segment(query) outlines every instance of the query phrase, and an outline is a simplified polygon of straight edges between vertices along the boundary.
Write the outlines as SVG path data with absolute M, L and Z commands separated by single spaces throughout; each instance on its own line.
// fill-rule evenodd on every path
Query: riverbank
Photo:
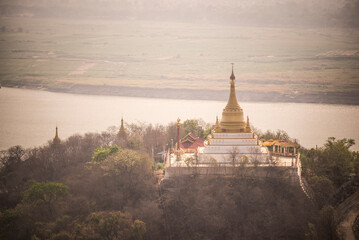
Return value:
M 29 84 L 21 85 L 10 83 L 2 84 L 3 87 L 33 89 L 53 92 L 90 95 L 116 96 L 131 97 L 169 99 L 192 100 L 203 100 L 226 101 L 228 97 L 228 90 L 189 89 L 179 88 L 154 88 L 132 87 L 127 86 L 93 85 L 78 84 L 57 86 L 48 86 L 41 84 Z M 281 93 L 272 91 L 268 92 L 252 91 L 237 91 L 237 97 L 240 102 L 254 102 L 287 103 L 305 103 L 328 104 L 353 105 L 359 105 L 359 91 L 345 92 L 328 92 L 306 93 L 297 94 L 295 93 Z

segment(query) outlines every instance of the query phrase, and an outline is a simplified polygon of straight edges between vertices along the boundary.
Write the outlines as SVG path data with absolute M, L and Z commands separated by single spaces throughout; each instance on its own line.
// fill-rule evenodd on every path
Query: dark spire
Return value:
M 58 128 L 56 125 L 56 133 L 54 138 L 53 141 L 54 144 L 60 144 L 61 142 L 61 141 L 58 135 Z
M 230 63 L 232 64 L 232 72 L 230 78 L 233 82 L 235 79 L 235 77 L 233 67 L 234 63 Z

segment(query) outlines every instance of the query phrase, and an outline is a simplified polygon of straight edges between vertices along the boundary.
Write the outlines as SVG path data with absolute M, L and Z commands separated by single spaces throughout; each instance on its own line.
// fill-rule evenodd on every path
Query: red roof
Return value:
M 196 149 L 199 147 L 203 147 L 204 145 L 204 139 L 198 137 L 192 133 L 190 132 L 184 137 L 180 140 L 180 148 L 185 149 Z

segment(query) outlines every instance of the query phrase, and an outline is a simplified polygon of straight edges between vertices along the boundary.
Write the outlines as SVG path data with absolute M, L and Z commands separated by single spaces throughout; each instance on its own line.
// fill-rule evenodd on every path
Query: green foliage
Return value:
M 191 132 L 198 136 L 199 134 L 199 124 L 198 120 L 192 119 L 187 119 L 189 120 L 185 120 L 182 125 L 185 131 L 185 135 L 189 133 L 190 132 Z
M 318 236 L 316 228 L 314 224 L 310 223 L 308 223 L 308 231 L 305 235 L 305 240 L 318 240 Z
M 18 231 L 17 230 L 17 220 L 22 216 L 21 212 L 16 209 L 9 209 L 2 212 L 4 213 L 0 212 L 0 239 L 6 239 L 6 237 L 5 236 L 10 233 Z
M 303 172 L 307 177 L 318 176 L 322 176 L 326 177 L 332 181 L 336 187 L 337 187 L 349 180 L 351 175 L 355 175 L 356 173 L 355 167 L 357 162 L 357 152 L 350 152 L 350 147 L 355 144 L 354 139 L 339 139 L 337 140 L 331 136 L 327 141 L 323 148 L 315 149 L 311 149 L 308 151 L 303 151 L 301 156 L 301 160 L 303 165 Z
M 135 220 L 133 225 L 134 227 L 133 226 L 134 239 L 142 239 L 142 237 L 146 232 L 146 225 L 143 221 L 137 220 Z
M 184 161 L 187 167 L 193 167 L 196 163 L 196 159 L 193 157 L 187 157 L 189 158 L 185 158 Z
M 65 231 L 61 231 L 61 232 L 54 234 L 51 236 L 51 240 L 72 240 L 73 238 L 71 234 Z
M 133 204 L 137 202 L 140 196 L 144 197 L 152 194 L 154 183 L 156 180 L 153 170 L 154 168 L 153 162 L 147 154 L 141 154 L 129 149 L 126 149 L 111 155 L 103 161 L 100 165 L 102 169 L 108 176 L 116 187 L 116 191 L 119 191 L 122 196 L 122 202 L 119 201 L 118 205 L 124 204 L 128 201 L 132 201 Z
M 323 156 L 323 163 L 328 168 L 324 170 L 326 170 L 333 182 L 339 185 L 342 184 L 349 179 L 350 174 L 352 171 L 352 164 L 353 156 L 349 148 L 356 143 L 353 139 L 345 139 L 347 138 L 337 140 L 333 137 L 328 139 L 324 149 Z
M 241 168 L 245 168 L 249 162 L 249 160 L 247 156 L 245 155 L 240 159 L 239 164 Z
M 163 163 L 156 163 L 156 170 L 164 170 L 165 168 L 165 164 Z
M 206 138 L 209 133 L 210 135 L 211 130 L 211 126 L 210 124 L 206 124 L 202 119 L 188 119 L 184 121 L 181 127 L 184 129 L 184 135 L 185 135 L 191 132 L 197 136 L 202 138 Z
M 267 179 L 218 176 L 213 175 L 204 177 L 188 176 L 177 177 L 174 181 L 164 181 L 162 185 L 163 190 L 163 209 L 166 215 L 166 219 L 170 225 L 170 232 L 174 239 L 304 239 L 303 229 L 307 229 L 307 224 L 310 220 L 310 215 L 314 213 L 313 209 L 299 188 L 294 188 L 287 182 L 272 178 Z
M 269 130 L 268 130 L 264 133 L 260 135 L 260 139 L 264 139 L 269 140 L 271 139 L 276 140 L 284 140 L 286 141 L 291 140 L 289 136 L 286 131 L 278 129 L 276 132 Z
M 16 167 L 21 161 L 21 159 L 25 153 L 25 152 L 24 148 L 18 145 L 16 146 L 11 147 L 6 151 L 1 152 L 0 159 L 0 173 L 4 175 L 8 174 L 9 172 L 14 171 Z
M 45 204 L 51 217 L 53 214 L 53 209 L 55 204 L 59 204 L 69 193 L 69 190 L 67 186 L 61 183 L 49 182 L 38 182 L 34 181 L 32 185 L 24 192 L 22 202 L 25 204 L 29 204 L 33 206 L 40 207 Z
M 352 227 L 352 229 L 356 239 L 359 239 L 359 214 L 356 218 Z
M 38 182 L 34 181 L 30 188 L 27 189 L 24 193 L 23 202 L 32 203 L 30 204 L 39 205 L 55 201 L 54 202 L 58 201 L 68 195 L 68 187 L 65 185 L 60 183 L 48 182 Z
M 310 178 L 309 182 L 312 189 L 315 195 L 315 197 L 316 201 L 320 208 L 324 206 L 324 205 L 328 203 L 328 201 L 333 194 L 334 192 L 334 186 L 331 180 L 324 176 L 317 177 L 319 176 L 315 176 L 311 178 Z
M 120 149 L 117 145 L 113 145 L 111 146 L 107 146 L 100 148 L 96 149 L 92 157 L 92 160 L 97 163 L 101 162 L 105 159 L 110 155 L 115 153 L 119 151 L 121 148 Z
M 321 232 L 323 236 L 322 235 L 321 239 L 329 239 L 327 240 L 334 239 L 332 240 L 337 239 L 336 233 L 336 229 L 337 215 L 334 207 L 330 205 L 327 205 L 323 207 L 320 212 L 320 226 L 322 230 Z
M 143 160 L 141 155 L 137 154 L 135 151 L 127 149 L 124 150 L 110 156 L 103 162 L 102 167 L 107 171 L 113 172 L 117 174 L 122 174 L 120 173 L 126 172 L 130 173 L 135 169 L 140 167 Z
M 88 217 L 87 221 L 87 225 L 84 229 L 85 236 L 91 236 L 91 239 L 104 239 L 108 240 L 119 239 L 139 240 L 142 239 L 143 235 L 146 231 L 146 227 L 145 223 L 139 220 L 135 220 L 135 222 L 132 222 L 132 218 L 129 214 L 125 214 L 119 211 L 113 211 L 111 212 L 97 212 L 93 213 Z
M 355 175 L 358 179 L 359 177 L 359 151 L 351 153 L 353 154 L 353 164 Z

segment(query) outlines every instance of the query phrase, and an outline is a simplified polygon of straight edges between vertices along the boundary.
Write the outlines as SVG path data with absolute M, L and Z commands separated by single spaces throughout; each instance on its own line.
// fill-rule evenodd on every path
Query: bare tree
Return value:
M 240 159 L 239 164 L 239 165 L 241 168 L 245 168 L 249 162 L 249 158 L 245 155 Z
M 238 165 L 240 158 L 240 152 L 238 148 L 239 147 L 233 147 L 229 152 L 229 157 L 228 157 L 230 162 L 232 165 L 232 167 L 236 167 Z
M 251 154 L 249 159 L 251 164 L 252 164 L 256 167 L 261 164 L 260 158 L 260 154 L 261 152 L 260 148 L 256 147 L 253 147 L 249 149 L 250 154 Z

